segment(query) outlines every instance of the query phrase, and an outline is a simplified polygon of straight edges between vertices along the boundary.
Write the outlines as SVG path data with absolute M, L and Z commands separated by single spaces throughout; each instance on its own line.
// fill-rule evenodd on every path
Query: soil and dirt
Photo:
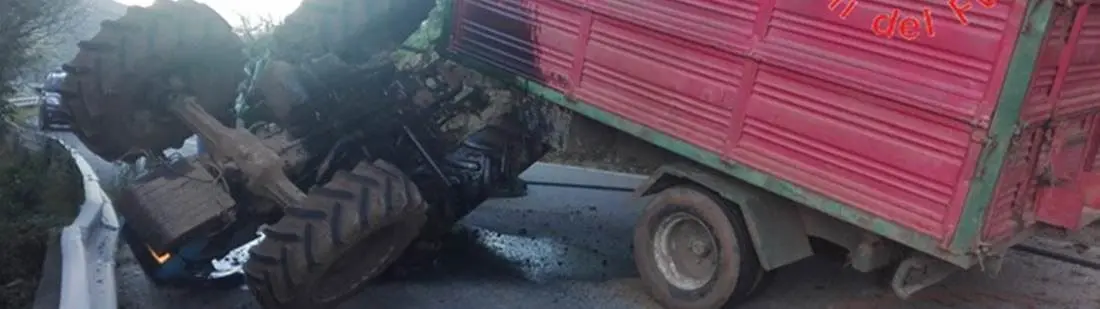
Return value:
M 684 158 L 629 134 L 585 117 L 577 115 L 572 118 L 563 146 L 559 151 L 547 155 L 542 161 L 546 162 L 586 167 L 619 172 L 641 174 L 650 174 L 662 165 L 686 160 Z
M 0 236 L 0 266 L 0 308 L 27 308 L 32 304 L 36 288 L 40 279 L 49 243 L 57 240 L 61 228 L 71 223 L 79 211 L 79 206 L 84 197 L 82 177 L 68 150 L 54 140 L 0 121 L 0 170 Z

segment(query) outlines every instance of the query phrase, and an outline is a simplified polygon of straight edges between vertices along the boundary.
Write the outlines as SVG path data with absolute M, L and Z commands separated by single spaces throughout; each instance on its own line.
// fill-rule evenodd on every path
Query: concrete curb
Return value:
M 115 261 L 120 223 L 109 198 L 100 186 L 98 178 L 89 164 L 79 153 L 61 140 L 56 140 L 69 151 L 83 176 L 85 197 L 80 213 L 73 223 L 63 229 L 60 243 L 61 247 L 62 265 L 59 308 L 68 309 L 117 309 L 117 288 L 115 280 Z

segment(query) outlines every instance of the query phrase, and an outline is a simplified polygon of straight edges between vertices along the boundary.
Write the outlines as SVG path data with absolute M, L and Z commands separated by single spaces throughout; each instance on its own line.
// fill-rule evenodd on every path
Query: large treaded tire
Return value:
M 72 116 L 72 130 L 91 151 L 109 161 L 120 160 L 131 161 L 137 158 L 135 152 L 145 150 L 156 152 L 181 145 L 193 132 L 166 111 L 169 76 L 178 76 L 209 113 L 224 121 L 231 119 L 231 110 L 238 84 L 244 77 L 243 44 L 225 20 L 209 7 L 191 0 L 168 1 L 160 0 L 148 7 L 130 7 L 125 15 L 118 20 L 102 22 L 100 31 L 92 39 L 78 43 L 80 50 L 73 60 L 62 67 L 69 73 L 62 85 L 63 106 Z
M 373 163 L 361 163 L 351 171 L 338 171 L 326 185 L 311 189 L 301 207 L 287 207 L 283 219 L 265 230 L 266 240 L 252 249 L 250 259 L 245 268 L 249 288 L 262 306 L 268 309 L 286 309 L 297 308 L 320 309 L 332 307 L 358 292 L 367 281 L 380 274 L 399 257 L 419 233 L 425 221 L 426 203 L 413 183 L 393 165 L 380 161 Z
M 350 63 L 361 62 L 381 52 L 393 51 L 418 29 L 436 4 L 435 0 L 304 0 L 300 6 L 286 18 L 283 24 L 275 28 L 274 37 L 276 43 L 275 54 L 279 59 L 300 63 L 331 53 Z

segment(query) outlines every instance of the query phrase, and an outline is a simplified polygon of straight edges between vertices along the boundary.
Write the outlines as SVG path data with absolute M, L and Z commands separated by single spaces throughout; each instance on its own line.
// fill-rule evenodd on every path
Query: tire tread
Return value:
M 120 19 L 103 21 L 100 31 L 92 37 L 77 43 L 79 50 L 73 59 L 61 68 L 70 75 L 61 84 L 62 107 L 69 112 L 72 131 L 92 152 L 108 161 L 120 160 L 131 161 L 137 158 L 135 148 L 155 151 L 178 146 L 192 133 L 183 124 L 159 125 L 154 129 L 144 129 L 147 125 L 164 123 L 154 118 L 129 117 L 138 112 L 156 112 L 157 98 L 146 97 L 146 90 L 164 88 L 165 72 L 172 72 L 182 77 L 209 112 L 219 119 L 229 118 L 228 108 L 236 94 L 237 83 L 243 79 L 244 56 L 241 52 L 243 44 L 225 20 L 207 6 L 191 0 L 172 1 L 158 1 L 147 8 L 131 7 Z M 189 65 L 185 70 L 179 67 L 179 63 L 202 63 L 207 65 Z
M 407 188 L 405 184 L 412 184 L 383 170 L 390 164 L 380 161 L 373 163 L 361 163 L 352 170 L 337 172 L 330 182 L 321 187 L 310 190 L 302 205 L 287 213 L 283 219 L 267 228 L 265 241 L 253 248 L 251 253 L 262 258 L 249 261 L 245 267 L 249 285 L 264 308 L 272 309 L 325 307 L 330 304 L 313 304 L 307 292 L 318 277 L 316 273 L 337 260 L 341 252 L 373 232 L 390 224 L 398 224 L 410 216 L 423 216 L 426 209 L 415 188 Z M 363 263 L 375 263 L 382 267 L 391 263 L 396 256 L 388 260 L 368 261 Z M 406 197 L 407 192 L 411 192 L 417 197 Z M 382 211 L 388 205 L 393 211 Z M 383 192 L 380 196 L 371 192 Z

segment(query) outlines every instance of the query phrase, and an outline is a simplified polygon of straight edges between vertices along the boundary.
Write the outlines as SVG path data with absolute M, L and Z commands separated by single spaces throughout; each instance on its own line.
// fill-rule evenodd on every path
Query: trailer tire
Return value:
M 653 297 L 665 307 L 683 309 L 706 309 L 731 308 L 750 299 L 764 290 L 771 281 L 771 276 L 760 264 L 743 217 L 739 210 L 705 189 L 690 184 L 662 190 L 645 208 L 634 229 L 634 259 L 643 280 Z
M 374 163 L 360 163 L 352 171 L 338 171 L 326 185 L 311 189 L 300 207 L 287 207 L 282 219 L 265 230 L 266 239 L 251 250 L 251 257 L 244 267 L 249 288 L 264 309 L 330 308 L 356 293 L 397 259 L 418 234 L 425 220 L 425 203 L 415 185 L 394 166 L 381 161 Z

